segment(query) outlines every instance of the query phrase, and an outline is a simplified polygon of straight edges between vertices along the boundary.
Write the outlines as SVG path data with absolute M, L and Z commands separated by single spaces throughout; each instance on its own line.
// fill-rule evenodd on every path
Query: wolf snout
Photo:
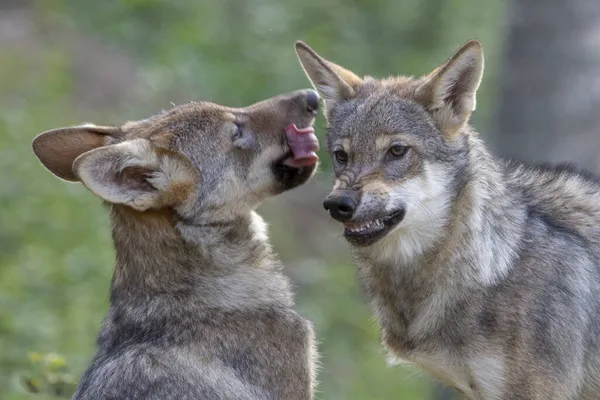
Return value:
M 340 191 L 336 192 L 333 192 L 327 196 L 323 203 L 324 208 L 329 211 L 331 217 L 341 222 L 349 221 L 353 216 L 359 204 L 359 196 L 358 192 L 352 191 Z
M 310 89 L 306 91 L 306 95 L 305 99 L 306 103 L 306 108 L 308 112 L 316 114 L 319 108 L 319 103 L 320 99 L 319 96 L 316 91 Z
M 314 89 L 301 89 L 287 95 L 284 95 L 283 100 L 292 107 L 295 113 L 299 112 L 302 118 L 308 117 L 313 118 L 317 116 L 320 102 L 320 96 Z

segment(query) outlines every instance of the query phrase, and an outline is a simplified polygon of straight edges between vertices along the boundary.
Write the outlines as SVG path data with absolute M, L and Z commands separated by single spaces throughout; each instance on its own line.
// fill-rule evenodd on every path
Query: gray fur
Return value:
M 333 192 L 357 191 L 361 200 L 345 230 L 357 263 L 359 280 L 381 326 L 381 341 L 389 351 L 391 360 L 413 363 L 440 380 L 460 390 L 467 398 L 480 400 L 499 399 L 523 400 L 538 399 L 577 400 L 600 399 L 600 178 L 568 166 L 534 166 L 495 158 L 486 150 L 478 134 L 468 126 L 468 119 L 475 105 L 475 93 L 484 63 L 479 43 L 470 41 L 449 61 L 429 75 L 419 78 L 362 79 L 322 58 L 302 42 L 297 45 L 299 57 L 310 79 L 325 99 L 328 128 L 328 146 L 332 154 L 340 146 L 348 155 L 347 163 L 334 162 L 336 182 Z M 406 212 L 402 221 L 381 238 L 369 239 L 348 237 L 348 231 L 400 208 Z M 390 159 L 386 154 L 391 136 L 409 149 L 402 159 Z
M 292 289 L 270 247 L 264 221 L 253 211 L 262 200 L 304 183 L 313 175 L 315 166 L 279 173 L 279 161 L 289 152 L 284 135 L 284 127 L 292 123 L 304 128 L 314 122 L 315 110 L 307 110 L 305 99 L 309 91 L 300 91 L 274 98 L 243 109 L 232 109 L 208 103 L 190 103 L 143 121 L 130 122 L 117 129 L 88 125 L 45 133 L 34 141 L 34 151 L 51 171 L 71 180 L 78 179 L 105 200 L 110 212 L 116 256 L 115 271 L 111 287 L 111 306 L 98 339 L 98 351 L 79 383 L 74 400 L 105 399 L 308 400 L 314 398 L 316 353 L 312 324 L 295 311 Z

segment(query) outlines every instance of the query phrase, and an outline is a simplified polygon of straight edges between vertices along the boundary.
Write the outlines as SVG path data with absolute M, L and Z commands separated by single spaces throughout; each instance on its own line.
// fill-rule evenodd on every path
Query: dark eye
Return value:
M 346 152 L 342 150 L 337 150 L 333 153 L 336 161 L 341 164 L 345 164 L 347 162 L 348 158 L 348 156 Z
M 389 152 L 389 153 L 392 157 L 397 158 L 403 157 L 406 153 L 408 149 L 409 148 L 404 146 L 398 145 L 394 145 L 390 147 Z

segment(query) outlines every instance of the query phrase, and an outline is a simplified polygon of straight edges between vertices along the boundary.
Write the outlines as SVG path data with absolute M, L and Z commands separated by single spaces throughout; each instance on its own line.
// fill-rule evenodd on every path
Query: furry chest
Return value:
M 471 399 L 476 399 L 475 394 L 470 384 L 472 377 L 470 369 L 456 355 L 437 346 L 428 350 L 429 346 L 423 343 L 419 344 L 409 341 L 402 335 L 394 335 L 393 331 L 382 329 L 381 333 L 382 344 L 389 350 L 388 357 L 388 363 L 392 365 L 409 364 L 417 367 L 447 385 L 455 388 Z
M 435 355 L 416 351 L 409 354 L 401 355 L 397 355 L 392 353 L 389 362 L 392 364 L 410 364 L 430 374 L 431 376 L 447 385 L 455 388 L 470 399 L 477 399 L 476 395 L 470 384 L 472 377 L 468 368 L 461 365 L 447 355 L 441 354 Z

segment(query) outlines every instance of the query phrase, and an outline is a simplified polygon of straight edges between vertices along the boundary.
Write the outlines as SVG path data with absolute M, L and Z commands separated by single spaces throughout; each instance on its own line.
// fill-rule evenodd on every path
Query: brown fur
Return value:
M 316 167 L 290 168 L 280 164 L 289 152 L 283 129 L 291 123 L 304 128 L 313 124 L 316 110 L 307 107 L 307 96 L 317 96 L 313 91 L 298 91 L 270 99 L 246 108 L 235 109 L 204 102 L 186 104 L 141 121 L 128 122 L 120 127 L 78 126 L 49 131 L 38 136 L 33 143 L 35 153 L 46 167 L 60 178 L 81 182 L 104 200 L 110 211 L 116 256 L 115 270 L 111 288 L 111 306 L 98 340 L 99 349 L 91 365 L 81 380 L 74 398 L 81 399 L 312 399 L 315 386 L 316 353 L 311 323 L 295 312 L 292 291 L 268 242 L 265 224 L 253 210 L 265 199 L 302 184 L 312 176 Z

